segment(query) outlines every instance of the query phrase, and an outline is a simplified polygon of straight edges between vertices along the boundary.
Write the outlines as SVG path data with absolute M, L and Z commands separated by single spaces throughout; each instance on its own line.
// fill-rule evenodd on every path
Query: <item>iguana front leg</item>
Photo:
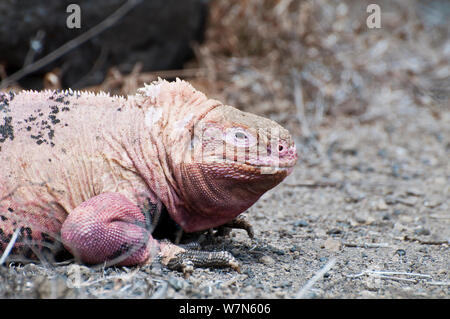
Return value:
M 118 193 L 103 193 L 84 202 L 71 212 L 63 224 L 61 231 L 61 236 L 64 246 L 77 258 L 84 263 L 95 264 L 106 263 L 110 265 L 116 264 L 124 266 L 150 263 L 154 257 L 158 256 L 164 265 L 171 269 L 182 271 L 187 274 L 192 271 L 194 267 L 230 267 L 239 271 L 239 265 L 233 256 L 227 252 L 207 252 L 198 250 L 199 247 L 179 246 L 166 241 L 159 242 L 151 236 L 152 226 L 147 217 L 142 213 L 140 209 L 123 195 Z
M 231 231 L 233 229 L 242 229 L 246 231 L 249 238 L 254 238 L 254 233 L 252 225 L 247 221 L 243 215 L 239 215 L 239 216 L 235 218 L 229 222 L 214 229 L 218 230 L 217 231 L 216 236 L 224 236 L 228 235 Z
M 73 255 L 84 263 L 97 264 L 106 262 L 111 265 L 115 264 L 125 266 L 129 265 L 144 264 L 159 252 L 159 243 L 151 235 L 150 223 L 138 207 L 123 195 L 118 193 L 103 193 L 82 203 L 71 212 L 62 225 L 61 236 L 63 244 Z

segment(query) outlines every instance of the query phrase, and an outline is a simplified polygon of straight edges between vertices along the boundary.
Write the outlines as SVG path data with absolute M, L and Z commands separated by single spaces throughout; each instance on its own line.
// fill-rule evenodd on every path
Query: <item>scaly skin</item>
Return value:
M 59 242 L 80 261 L 90 264 L 104 263 L 123 265 L 138 265 L 150 262 L 158 255 L 166 265 L 180 267 L 180 255 L 192 260 L 195 266 L 218 265 L 228 254 L 209 255 L 207 259 L 191 254 L 184 248 L 165 242 L 159 242 L 152 237 L 152 218 L 165 208 L 173 220 L 186 232 L 200 231 L 227 224 L 251 206 L 265 192 L 280 183 L 292 170 L 297 158 L 294 144 L 288 132 L 273 121 L 241 111 L 206 97 L 184 81 L 169 82 L 160 80 L 142 88 L 135 96 L 122 97 L 69 91 L 22 92 L 15 94 L 0 93 L 0 250 L 4 250 L 15 230 L 21 229 L 11 255 L 34 257 L 46 249 L 57 247 Z

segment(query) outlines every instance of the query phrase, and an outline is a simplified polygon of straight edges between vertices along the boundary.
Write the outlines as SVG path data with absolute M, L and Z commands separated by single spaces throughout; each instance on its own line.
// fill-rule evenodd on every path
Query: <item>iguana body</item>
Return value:
M 179 80 L 171 83 L 161 80 L 143 88 L 135 96 L 112 97 L 104 93 L 97 94 L 68 91 L 21 92 L 17 94 L 0 93 L 0 251 L 4 250 L 15 230 L 21 229 L 13 253 L 22 253 L 33 244 L 38 250 L 60 240 L 71 253 L 87 263 L 99 263 L 112 260 L 121 265 L 145 264 L 157 253 L 168 260 L 182 250 L 168 244 L 161 244 L 151 236 L 151 219 L 165 208 L 173 220 L 186 232 L 204 230 L 225 224 L 247 209 L 266 191 L 281 182 L 291 170 L 297 159 L 295 148 L 288 132 L 272 121 L 239 110 L 207 98 L 187 83 Z M 262 145 L 266 154 L 254 157 L 251 151 Z M 277 151 L 273 151 L 273 136 L 267 132 L 277 130 Z M 262 172 L 260 167 L 275 167 L 272 173 Z

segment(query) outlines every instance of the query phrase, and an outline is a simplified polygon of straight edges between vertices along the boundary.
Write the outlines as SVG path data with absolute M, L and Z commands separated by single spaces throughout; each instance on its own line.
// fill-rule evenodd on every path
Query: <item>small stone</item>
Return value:
M 295 222 L 294 225 L 296 227 L 307 227 L 309 225 L 306 221 L 302 220 L 299 220 Z
M 329 230 L 326 233 L 326 234 L 331 235 L 341 234 L 342 232 L 343 231 L 337 228 L 333 228 Z
M 437 275 L 444 275 L 448 273 L 448 270 L 443 268 L 442 268 L 440 269 L 439 269 L 437 273 L 439 274 Z
M 387 195 L 389 196 L 386 196 L 384 200 L 385 200 L 385 203 L 389 205 L 393 205 L 397 203 L 397 199 L 393 196 L 391 195 Z
M 404 256 L 406 255 L 406 251 L 403 249 L 397 249 L 395 253 L 400 256 Z
M 423 204 L 424 204 L 425 207 L 430 208 L 434 208 L 440 205 L 441 205 L 442 201 L 441 198 L 440 198 L 436 196 L 432 196 L 432 197 L 425 199 Z
M 427 229 L 422 227 L 420 228 L 415 230 L 414 233 L 417 235 L 430 235 L 430 231 Z
M 347 184 L 346 186 L 345 184 L 345 191 L 347 195 L 345 198 L 345 201 L 348 202 L 358 202 L 362 200 L 366 197 L 366 194 Z
M 174 277 L 169 277 L 168 281 L 169 285 L 177 291 L 181 290 L 184 286 L 184 280 Z
M 404 205 L 409 206 L 415 206 L 417 202 L 418 201 L 416 197 L 409 197 L 405 198 L 397 198 L 397 202 L 398 202 Z
M 388 209 L 388 207 L 384 199 L 380 198 L 379 200 L 374 201 L 370 203 L 370 207 L 371 206 L 373 210 L 384 211 Z
M 58 298 L 62 298 L 68 295 L 69 289 L 64 278 L 59 276 L 52 278 L 43 278 L 38 281 L 37 290 L 40 298 L 48 299 L 49 298 L 53 299 Z
M 262 263 L 267 265 L 271 265 L 275 263 L 274 259 L 269 256 L 265 255 L 266 256 L 263 256 L 258 260 Z
M 290 252 L 300 252 L 301 250 L 299 246 L 295 245 L 294 245 L 290 248 Z
M 398 216 L 402 214 L 403 212 L 403 211 L 399 209 L 395 209 L 393 212 L 393 213 L 394 216 Z
M 406 190 L 406 194 L 408 195 L 420 197 L 424 195 L 424 193 L 420 190 L 417 188 L 411 187 Z
M 324 243 L 324 248 L 329 251 L 334 252 L 336 252 L 340 250 L 342 245 L 341 242 L 332 238 L 328 238 Z

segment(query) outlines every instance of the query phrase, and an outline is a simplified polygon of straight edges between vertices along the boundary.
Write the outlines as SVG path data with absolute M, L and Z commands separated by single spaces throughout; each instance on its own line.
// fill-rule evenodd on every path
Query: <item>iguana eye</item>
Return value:
M 235 132 L 235 138 L 239 140 L 243 140 L 248 139 L 247 135 L 243 132 L 238 131 L 240 132 Z
M 256 139 L 252 134 L 241 128 L 232 128 L 227 131 L 226 138 L 227 143 L 229 143 L 238 146 L 251 146 L 255 144 L 256 143 Z

